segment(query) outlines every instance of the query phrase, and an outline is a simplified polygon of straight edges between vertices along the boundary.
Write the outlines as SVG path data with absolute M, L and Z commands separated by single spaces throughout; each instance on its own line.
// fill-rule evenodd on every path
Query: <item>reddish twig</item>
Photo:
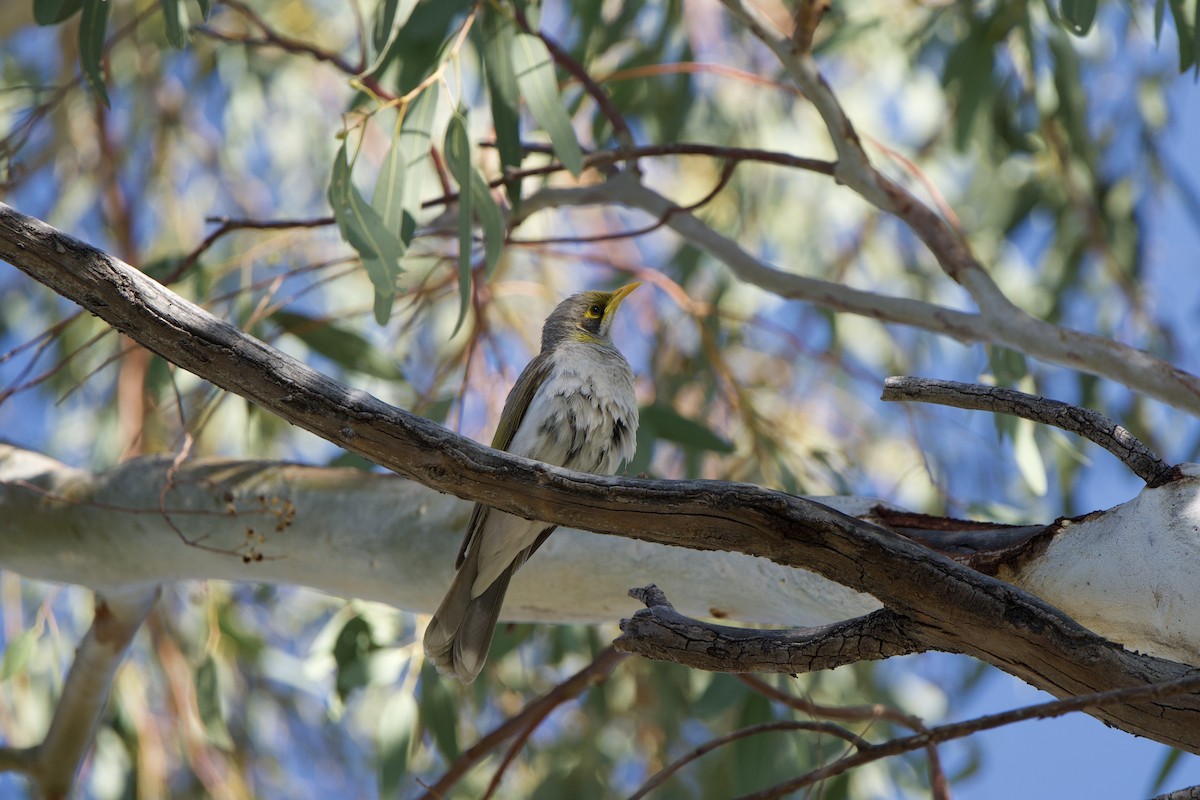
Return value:
M 861 748 L 854 754 L 788 781 L 758 792 L 743 796 L 737 800 L 773 800 L 873 761 L 1022 721 L 1051 718 L 1091 708 L 1148 701 L 1200 691 L 1200 675 L 1192 674 L 1171 681 L 1106 691 L 1037 704 L 932 728 L 924 732 Z
M 824 734 L 830 734 L 846 741 L 857 748 L 870 747 L 870 743 L 848 730 L 832 723 L 810 722 L 789 720 L 763 723 L 746 727 L 706 742 L 663 768 L 642 785 L 634 794 L 630 795 L 629 800 L 638 800 L 663 783 L 682 767 L 711 751 L 721 746 L 740 739 L 766 732 L 786 730 L 802 730 Z
M 537 725 L 555 708 L 576 697 L 592 686 L 602 681 L 627 657 L 610 646 L 601 651 L 591 663 L 528 705 L 459 756 L 436 783 L 427 787 L 427 791 L 419 800 L 439 800 L 447 795 L 450 789 L 475 765 L 511 737 Z
M 533 245 L 595 242 L 638 237 L 652 232 L 666 225 L 673 215 L 692 211 L 702 207 L 712 201 L 727 184 L 732 177 L 734 171 L 740 162 L 736 161 L 727 161 L 715 187 L 699 201 L 686 206 L 676 206 L 669 209 L 652 224 L 631 230 L 588 236 L 552 237 L 537 239 L 525 239 L 509 238 L 508 244 L 517 245 Z

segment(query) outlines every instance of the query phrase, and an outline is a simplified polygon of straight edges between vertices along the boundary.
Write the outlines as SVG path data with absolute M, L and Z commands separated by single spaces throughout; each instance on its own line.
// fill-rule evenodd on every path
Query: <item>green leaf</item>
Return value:
M 1096 0 L 1061 0 L 1061 12 L 1064 19 L 1068 24 L 1068 30 L 1077 36 L 1086 36 L 1093 25 L 1096 11 Z
M 419 707 L 420 728 L 431 732 L 435 744 L 449 763 L 459 758 L 460 750 L 458 735 L 458 708 L 447 681 L 440 679 L 432 665 L 427 662 L 423 666 L 420 680 Z
M 445 135 L 444 154 L 448 169 L 459 185 L 458 204 L 458 242 L 459 246 L 458 263 L 460 302 L 459 316 L 450 338 L 456 335 L 466 317 L 471 297 L 471 260 L 473 245 L 473 193 L 470 187 L 470 175 L 472 170 L 470 146 L 464 111 L 460 107 L 451 118 Z
M 1168 0 L 1175 24 L 1178 41 L 1180 64 L 1180 72 L 1184 72 L 1195 64 L 1200 65 L 1196 58 L 1196 46 L 1195 39 L 1196 33 L 1195 18 L 1189 19 L 1184 0 Z
M 351 370 L 378 377 L 393 380 L 402 379 L 402 374 L 393 362 L 381 354 L 377 348 L 359 334 L 341 327 L 326 319 L 316 318 L 288 311 L 277 311 L 269 318 L 289 334 L 299 339 L 313 351 Z
M 225 722 L 221 705 L 219 677 L 216 665 L 210 654 L 206 656 L 194 673 L 194 686 L 198 711 L 207 733 L 210 742 L 225 750 L 232 750 L 234 745 Z
M 33 7 L 34 18 L 36 23 L 41 26 L 57 25 L 67 20 L 79 11 L 83 5 L 83 0 L 34 0 Z
M 385 225 L 399 237 L 403 228 L 404 214 L 403 198 L 404 194 L 405 157 L 399 145 L 399 133 L 384 161 L 371 198 L 371 204 L 379 213 Z
M 996 385 L 1004 387 L 1013 387 L 1029 374 L 1028 366 L 1024 353 L 1002 346 L 988 346 L 986 349 L 990 371 L 995 381 Z
M 175 49 L 182 49 L 186 43 L 185 29 L 186 25 L 186 10 L 182 4 L 182 0 L 160 0 L 160 5 L 163 13 L 165 26 L 168 40 Z
M 211 11 L 211 0 L 196 0 L 200 11 L 202 20 L 207 20 Z
M 83 5 L 79 33 L 79 56 L 82 70 L 89 86 L 107 107 L 110 103 L 105 86 L 102 65 L 110 4 L 109 0 L 87 0 Z
M 14 639 L 10 641 L 5 649 L 3 659 L 0 663 L 0 681 L 5 681 L 24 670 L 35 650 L 37 635 L 36 629 L 27 629 Z
M 434 87 L 420 94 L 407 109 L 396 145 L 402 155 L 404 178 L 401 204 L 403 212 L 400 237 L 405 246 L 410 244 L 416 228 L 416 221 L 420 211 L 422 189 L 430 171 L 433 126 L 440 92 Z
M 417 4 L 417 0 L 381 0 L 377 8 L 372 31 L 372 42 L 377 58 L 383 58 L 398 36 L 411 15 Z M 372 66 L 366 72 L 374 72 L 376 66 Z
M 520 140 L 519 119 L 520 94 L 512 52 L 516 30 L 513 21 L 496 6 L 487 3 L 483 17 L 483 46 L 482 55 L 485 67 L 497 147 L 503 169 L 519 168 L 524 156 Z M 520 203 L 520 180 L 506 182 L 506 191 L 513 209 L 518 210 Z
M 505 224 L 502 211 L 493 196 L 487 182 L 479 170 L 472 165 L 469 176 L 473 207 L 483 226 L 485 258 L 485 276 L 490 277 L 498 263 L 505 244 Z
M 1150 795 L 1156 795 L 1162 792 L 1166 787 L 1167 782 L 1172 773 L 1181 762 L 1181 758 L 1184 754 L 1183 751 L 1177 748 L 1171 748 L 1164 756 L 1158 770 L 1153 784 L 1149 792 Z
M 375 316 L 380 325 L 385 324 L 389 317 L 396 288 L 396 281 L 401 271 L 400 261 L 406 248 L 397 233 L 388 228 L 378 211 L 368 204 L 351 180 L 351 170 L 347 158 L 347 144 L 343 142 L 334 160 L 328 195 L 335 219 L 343 237 L 362 257 L 363 265 L 375 289 Z
M 641 408 L 639 415 L 641 423 L 653 428 L 659 438 L 678 443 L 687 447 L 722 453 L 732 453 L 734 448 L 732 444 L 700 423 L 683 417 L 672 408 L 666 405 L 656 404 Z
M 394 797 L 398 795 L 413 752 L 419 718 L 417 704 L 411 693 L 401 691 L 392 695 L 384 706 L 381 714 L 379 738 L 380 775 L 379 797 Z
M 414 89 L 437 68 L 449 51 L 451 23 L 472 4 L 471 0 L 423 0 L 416 4 L 390 41 L 386 49 L 369 71 L 372 76 L 377 77 L 398 62 L 398 73 L 392 83 L 397 94 L 406 94 Z M 396 18 L 401 17 L 398 9 Z
M 370 625 L 361 615 L 355 615 L 348 620 L 339 633 L 333 647 L 333 654 L 337 668 L 336 683 L 336 690 L 340 699 L 345 700 L 353 691 L 366 685 L 369 678 L 369 661 L 371 653 L 377 648 L 373 640 Z
M 1034 436 L 1035 422 L 1019 418 L 1016 422 L 1016 430 L 1013 437 L 1014 456 L 1019 470 L 1029 489 L 1037 496 L 1044 496 L 1048 488 L 1047 474 L 1044 462 Z
M 534 34 L 518 33 L 513 37 L 512 56 L 518 85 L 532 115 L 549 136 L 556 155 L 573 175 L 578 176 L 583 169 L 582 154 L 570 119 L 565 110 L 558 91 L 555 69 L 549 52 L 544 43 Z
M 1154 14 L 1154 25 L 1155 43 L 1157 47 L 1160 43 L 1161 39 L 1161 33 L 1165 14 L 1166 0 L 1156 0 Z

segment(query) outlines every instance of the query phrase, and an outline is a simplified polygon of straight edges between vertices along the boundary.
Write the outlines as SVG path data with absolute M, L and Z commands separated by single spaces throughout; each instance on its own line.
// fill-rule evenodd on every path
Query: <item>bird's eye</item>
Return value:
M 600 316 L 603 310 L 601 306 L 597 304 L 591 306 L 588 312 L 589 316 Z

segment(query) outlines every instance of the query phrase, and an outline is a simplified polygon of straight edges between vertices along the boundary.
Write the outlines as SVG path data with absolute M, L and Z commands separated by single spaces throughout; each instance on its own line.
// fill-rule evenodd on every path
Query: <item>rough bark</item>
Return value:
M 732 550 L 765 557 L 784 565 L 809 569 L 855 590 L 871 593 L 888 607 L 926 628 L 929 645 L 945 651 L 976 656 L 1060 697 L 1170 680 L 1191 671 L 1182 664 L 1135 654 L 1088 631 L 1051 606 L 1013 586 L 967 568 L 895 534 L 806 500 L 758 487 L 714 481 L 657 481 L 602 477 L 569 472 L 494 451 L 327 378 L 219 320 L 122 263 L 8 207 L 0 206 L 0 256 L 61 294 L 72 299 L 166 359 L 256 403 L 287 420 L 433 488 L 487 503 L 505 511 L 560 524 L 700 550 Z M 1200 696 L 1183 696 L 1116 706 L 1090 712 L 1112 725 L 1193 752 L 1200 752 Z

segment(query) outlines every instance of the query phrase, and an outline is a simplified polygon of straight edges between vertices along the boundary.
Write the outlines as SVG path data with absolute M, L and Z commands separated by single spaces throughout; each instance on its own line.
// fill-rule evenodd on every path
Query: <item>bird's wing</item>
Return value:
M 507 450 L 521 424 L 537 390 L 544 382 L 550 371 L 550 359 L 543 353 L 539 353 L 524 368 L 507 396 L 502 412 L 500 421 L 490 446 L 496 449 Z M 490 508 L 485 505 L 477 503 L 474 508 L 461 546 L 455 563 L 456 569 L 461 567 L 465 559 L 468 548 L 485 522 Z

